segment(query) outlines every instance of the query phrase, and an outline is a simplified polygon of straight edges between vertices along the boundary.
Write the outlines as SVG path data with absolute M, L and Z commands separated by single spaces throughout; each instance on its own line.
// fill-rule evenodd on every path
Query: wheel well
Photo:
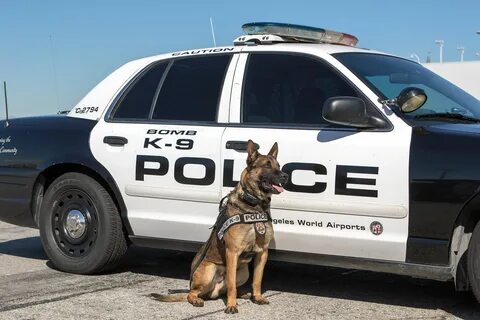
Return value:
M 467 258 L 468 248 L 473 231 L 475 227 L 480 220 L 480 194 L 477 194 L 468 201 L 457 218 L 453 231 L 451 241 L 451 248 L 450 252 L 456 289 L 460 291 L 464 291 L 469 290 L 470 284 L 469 286 L 467 271 Z
M 70 172 L 75 172 L 84 174 L 94 179 L 105 188 L 113 200 L 122 217 L 122 208 L 114 192 L 108 183 L 100 174 L 86 166 L 78 164 L 62 163 L 64 164 L 57 164 L 49 167 L 40 173 L 35 182 L 33 189 L 31 203 L 31 208 L 34 220 L 38 227 L 38 220 L 40 207 L 43 200 L 44 193 L 49 187 L 55 179 L 64 174 Z

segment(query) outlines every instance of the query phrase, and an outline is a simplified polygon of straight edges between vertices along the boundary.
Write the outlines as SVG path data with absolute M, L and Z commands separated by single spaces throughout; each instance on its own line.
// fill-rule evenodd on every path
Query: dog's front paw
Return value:
M 203 307 L 204 305 L 204 300 L 200 298 L 196 297 L 198 298 L 187 299 L 189 303 L 196 307 Z
M 235 306 L 227 306 L 225 310 L 223 311 L 228 314 L 233 314 L 238 313 L 238 308 L 235 304 Z
M 261 296 L 253 296 L 252 298 L 252 302 L 256 304 L 262 305 L 269 304 L 268 298 L 267 300 L 264 296 L 260 295 Z

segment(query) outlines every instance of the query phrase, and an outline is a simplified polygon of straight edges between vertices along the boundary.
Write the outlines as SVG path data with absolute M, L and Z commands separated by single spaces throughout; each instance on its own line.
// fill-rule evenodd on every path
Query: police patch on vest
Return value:
M 264 235 L 266 232 L 266 227 L 264 222 L 257 222 L 253 225 L 255 226 L 255 231 L 260 235 Z
M 265 213 L 247 213 L 243 215 L 244 221 L 246 223 L 251 223 L 257 221 L 263 221 L 266 219 L 268 219 L 268 215 Z

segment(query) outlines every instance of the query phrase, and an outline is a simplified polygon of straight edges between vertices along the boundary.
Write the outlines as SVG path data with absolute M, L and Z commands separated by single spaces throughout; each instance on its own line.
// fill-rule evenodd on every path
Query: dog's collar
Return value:
M 249 205 L 253 207 L 254 207 L 261 203 L 261 200 L 252 194 L 248 192 L 245 186 L 241 183 L 242 191 L 242 200 L 243 200 Z
M 253 207 L 257 206 L 257 205 L 262 201 L 247 191 L 244 191 L 242 195 L 242 199 L 249 205 Z

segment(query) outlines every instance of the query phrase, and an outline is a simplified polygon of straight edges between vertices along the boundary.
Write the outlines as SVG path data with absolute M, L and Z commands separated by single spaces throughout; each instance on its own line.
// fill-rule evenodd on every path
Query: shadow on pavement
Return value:
M 36 236 L 35 237 L 31 237 L 0 242 L 0 254 L 22 257 L 41 260 L 45 260 L 48 258 L 44 252 L 41 244 L 40 237 Z
M 308 265 L 269 261 L 265 271 L 263 290 L 268 290 L 357 301 L 425 309 L 439 309 L 464 319 L 480 319 L 480 307 L 470 294 L 455 292 L 453 282 L 440 282 L 428 280 L 415 279 L 404 276 Z M 128 252 L 125 262 L 120 268 L 124 271 L 188 280 L 193 253 L 189 253 L 141 248 L 133 248 Z M 167 288 L 170 289 L 189 289 L 185 288 Z
M 275 291 L 347 300 L 426 309 L 439 309 L 464 319 L 480 319 L 480 307 L 469 294 L 461 293 L 456 293 L 452 282 L 441 282 L 413 279 L 409 277 L 371 272 L 269 261 L 265 270 L 264 285 L 264 291 Z M 113 273 L 130 272 L 162 277 L 188 280 L 193 253 L 135 247 L 131 247 L 120 265 Z M 37 259 L 48 259 L 42 249 L 39 237 L 29 237 L 0 243 L 0 254 Z M 164 288 L 167 289 L 188 289 L 188 283 L 182 288 Z M 52 268 L 50 260 L 47 265 Z

